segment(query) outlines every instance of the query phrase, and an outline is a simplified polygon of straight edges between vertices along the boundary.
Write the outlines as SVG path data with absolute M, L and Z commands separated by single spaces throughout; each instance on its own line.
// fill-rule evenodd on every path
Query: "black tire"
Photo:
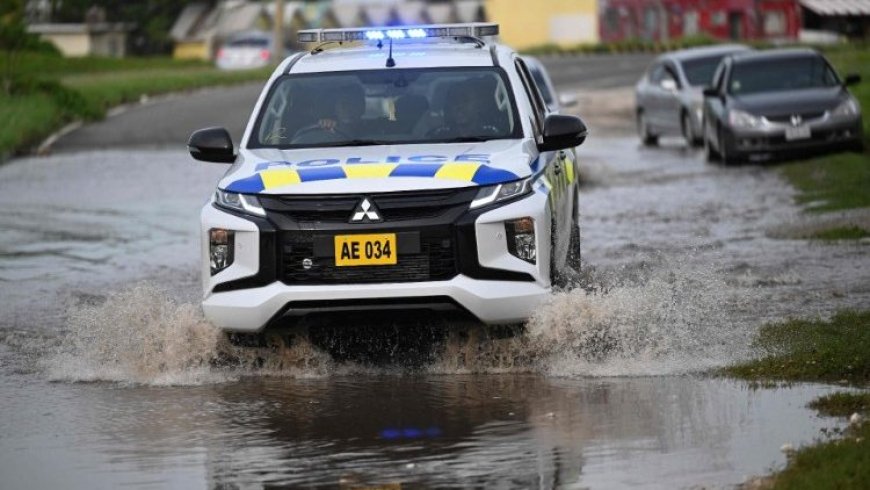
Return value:
M 704 143 L 705 157 L 707 162 L 713 163 L 718 161 L 722 158 L 719 152 L 713 148 L 712 143 L 709 139 L 707 135 L 708 132 L 705 124 L 704 136 L 703 139 Z
M 550 278 L 552 287 L 558 289 L 568 287 L 571 283 L 573 278 L 579 275 L 581 268 L 581 241 L 579 225 L 579 215 L 576 202 L 575 202 L 569 242 L 564 270 L 558 270 L 555 266 L 556 262 L 555 255 L 551 252 L 555 250 L 555 221 L 551 226 Z
M 683 111 L 681 118 L 681 123 L 682 133 L 688 147 L 691 148 L 702 146 L 702 139 L 697 137 L 694 133 L 694 131 L 690 116 L 687 111 Z
M 643 110 L 637 112 L 636 122 L 638 134 L 644 146 L 654 146 L 658 145 L 659 139 L 658 135 L 652 134 L 646 121 Z
M 723 133 L 721 130 L 717 133 L 718 135 L 718 142 L 720 150 L 720 157 L 721 161 L 724 166 L 734 165 L 740 162 L 738 158 L 737 158 L 728 151 L 727 144 Z

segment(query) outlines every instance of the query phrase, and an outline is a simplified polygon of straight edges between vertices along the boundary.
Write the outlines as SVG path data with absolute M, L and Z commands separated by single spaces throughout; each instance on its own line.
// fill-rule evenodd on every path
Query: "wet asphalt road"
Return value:
M 842 307 L 870 304 L 870 263 L 866 244 L 816 244 L 774 237 L 771 231 L 802 216 L 792 203 L 792 190 L 768 167 L 721 168 L 703 163 L 699 152 L 667 139 L 659 149 L 640 149 L 635 138 L 597 133 L 580 151 L 586 181 L 581 198 L 585 282 L 603 293 L 580 289 L 560 294 L 531 321 L 527 338 L 478 342 L 473 338 L 453 337 L 422 367 L 335 361 L 307 345 L 263 353 L 264 364 L 244 362 L 216 367 L 208 362 L 228 351 L 197 311 L 198 209 L 226 167 L 191 162 L 182 145 L 73 151 L 73 141 L 86 142 L 90 127 L 61 141 L 52 157 L 15 160 L 0 168 L 0 367 L 0 488 L 114 488 L 124 485 L 147 488 L 183 488 L 307 486 L 355 488 L 399 483 L 406 487 L 599 488 L 726 486 L 783 464 L 782 443 L 805 444 L 839 421 L 815 418 L 805 403 L 833 388 L 806 384 L 757 391 L 744 383 L 701 376 L 696 373 L 749 355 L 748 341 L 761 322 L 786 316 L 826 315 Z M 108 141 L 141 122 L 173 108 L 160 103 L 111 118 L 100 134 Z M 224 111 L 204 113 L 222 120 L 197 121 L 191 96 L 178 124 L 160 125 L 157 141 L 196 126 L 244 121 Z M 246 88 L 197 94 L 206 103 L 245 97 Z M 385 329 L 415 332 L 413 324 L 397 321 Z

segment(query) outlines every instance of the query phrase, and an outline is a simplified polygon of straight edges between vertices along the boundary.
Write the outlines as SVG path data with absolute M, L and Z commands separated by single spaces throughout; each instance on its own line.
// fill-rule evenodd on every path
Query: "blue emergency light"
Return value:
M 462 24 L 436 24 L 407 27 L 361 28 L 311 29 L 298 31 L 297 38 L 299 42 L 308 43 L 324 42 L 371 41 L 461 37 L 477 37 L 494 36 L 499 34 L 499 26 L 495 23 L 464 23 Z

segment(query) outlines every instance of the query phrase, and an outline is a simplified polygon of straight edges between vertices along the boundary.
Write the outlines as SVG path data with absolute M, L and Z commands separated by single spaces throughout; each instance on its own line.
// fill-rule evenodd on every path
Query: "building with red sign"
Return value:
M 776 40 L 797 40 L 801 26 L 801 10 L 798 0 L 601 0 L 599 28 L 601 40 L 607 42 L 634 39 L 661 41 L 701 35 L 724 40 L 748 40 L 753 39 Z

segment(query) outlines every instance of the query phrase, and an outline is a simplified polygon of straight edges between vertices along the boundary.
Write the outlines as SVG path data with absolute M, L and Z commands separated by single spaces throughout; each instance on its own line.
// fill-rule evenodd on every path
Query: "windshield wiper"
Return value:
M 325 143 L 317 145 L 319 147 L 337 147 L 360 146 L 365 146 L 388 145 L 395 144 L 395 142 L 383 140 L 363 139 L 356 139 L 352 140 L 342 141 L 331 143 Z
M 447 140 L 437 141 L 440 143 L 451 143 L 474 142 L 482 142 L 489 141 L 496 138 L 492 137 L 478 136 L 465 136 L 461 137 L 453 138 Z

